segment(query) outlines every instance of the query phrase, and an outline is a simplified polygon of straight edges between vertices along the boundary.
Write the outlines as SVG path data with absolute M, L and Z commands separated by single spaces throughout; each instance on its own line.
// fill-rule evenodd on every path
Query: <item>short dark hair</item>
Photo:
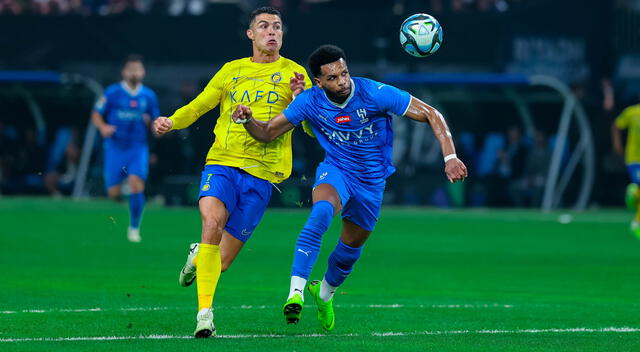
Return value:
M 321 74 L 321 66 L 327 64 L 337 61 L 341 58 L 346 61 L 346 55 L 342 49 L 334 45 L 323 45 L 318 48 L 309 56 L 308 63 L 309 68 L 314 76 L 315 77 L 319 77 Z
M 256 17 L 261 14 L 269 14 L 276 15 L 281 18 L 282 18 L 281 13 L 276 9 L 272 7 L 268 6 L 264 6 L 256 9 L 252 11 L 249 17 L 249 27 L 253 23 Z
M 127 55 L 123 61 L 123 67 L 130 62 L 143 62 L 143 57 L 139 54 L 132 53 L 132 54 Z

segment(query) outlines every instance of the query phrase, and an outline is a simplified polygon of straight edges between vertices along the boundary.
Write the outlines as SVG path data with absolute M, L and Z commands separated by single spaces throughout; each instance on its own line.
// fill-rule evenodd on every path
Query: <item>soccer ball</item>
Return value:
M 400 30 L 400 42 L 404 50 L 409 54 L 416 57 L 427 57 L 435 53 L 441 45 L 443 38 L 443 32 L 442 28 L 436 19 L 429 14 L 415 14 L 407 18 L 402 24 Z

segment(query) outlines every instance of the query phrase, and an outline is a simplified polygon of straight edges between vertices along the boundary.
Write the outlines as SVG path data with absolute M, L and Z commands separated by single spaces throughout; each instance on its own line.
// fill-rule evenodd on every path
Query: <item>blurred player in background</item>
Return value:
M 140 55 L 131 55 L 126 58 L 122 71 L 122 81 L 109 86 L 96 104 L 91 119 L 98 129 L 104 140 L 104 170 L 105 184 L 109 197 L 113 199 L 119 199 L 121 195 L 121 184 L 126 178 L 129 188 L 129 203 L 130 221 L 128 229 L 128 239 L 132 242 L 141 242 L 140 225 L 145 202 L 144 191 L 149 165 L 149 150 L 147 142 L 149 128 L 151 121 L 159 115 L 158 101 L 155 93 L 149 88 L 142 84 L 145 74 L 145 69 Z
M 220 104 L 220 115 L 214 128 L 215 140 L 208 153 L 200 184 L 199 207 L 202 219 L 201 243 L 192 243 L 186 263 L 180 273 L 179 282 L 182 286 L 189 286 L 195 280 L 197 284 L 198 302 L 197 326 L 194 334 L 198 339 L 215 335 L 212 306 L 215 291 L 221 273 L 229 267 L 262 218 L 272 192 L 272 184 L 281 182 L 289 177 L 292 167 L 291 132 L 282 135 L 267 144 L 255 140 L 239 125 L 233 123 L 232 114 L 238 104 L 250 105 L 256 113 L 254 118 L 267 121 L 278 115 L 293 99 L 298 94 L 311 85 L 311 81 L 300 72 L 306 72 L 303 67 L 280 55 L 283 33 L 282 21 L 279 11 L 269 7 L 261 7 L 252 12 L 246 34 L 252 42 L 253 56 L 228 62 L 215 74 L 202 93 L 187 105 L 179 109 L 170 118 L 160 117 L 155 121 L 155 130 L 159 135 L 173 130 L 186 128 L 211 109 Z
M 640 208 L 638 205 L 640 198 L 640 190 L 638 186 L 640 183 L 640 104 L 628 107 L 617 117 L 612 125 L 611 130 L 613 146 L 614 150 L 617 154 L 625 156 L 625 162 L 631 182 L 627 187 L 625 200 L 628 208 L 636 213 L 631 223 L 630 228 L 631 232 L 640 239 Z M 622 129 L 628 129 L 626 148 L 623 148 L 622 137 Z
M 391 161 L 393 134 L 391 127 L 391 115 L 404 116 L 417 121 L 429 123 L 440 143 L 445 163 L 445 174 L 451 182 L 462 180 L 468 175 L 465 165 L 457 158 L 451 134 L 442 115 L 435 109 L 404 91 L 369 79 L 350 77 L 344 52 L 338 47 L 326 45 L 319 48 L 310 56 L 308 64 L 317 85 L 301 94 L 280 114 L 266 122 L 255 118 L 249 107 L 240 104 L 234 114 L 234 121 L 244 124 L 246 130 L 257 140 L 267 143 L 292 129 L 303 121 L 308 121 L 326 154 L 325 160 L 318 166 L 313 191 L 313 206 L 309 217 L 299 236 L 295 247 L 289 296 L 283 308 L 287 323 L 298 323 L 304 302 L 303 293 L 310 273 L 320 251 L 322 236 L 327 230 L 335 214 L 342 212 L 342 232 L 337 245 L 328 260 L 328 268 L 322 281 L 312 281 L 308 288 L 318 308 L 318 317 L 324 329 L 330 330 L 334 328 L 333 295 L 351 272 L 362 251 L 363 246 L 377 223 L 387 177 L 395 171 Z

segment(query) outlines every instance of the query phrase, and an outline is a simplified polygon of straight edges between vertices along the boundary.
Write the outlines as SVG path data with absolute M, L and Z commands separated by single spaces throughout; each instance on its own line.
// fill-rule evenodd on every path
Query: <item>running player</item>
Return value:
M 145 200 L 144 194 L 145 182 L 148 175 L 149 159 L 149 150 L 147 142 L 147 136 L 151 121 L 160 115 L 157 98 L 154 92 L 141 83 L 145 75 L 145 69 L 140 55 L 131 55 L 126 58 L 121 72 L 123 80 L 108 87 L 103 95 L 96 104 L 91 118 L 104 139 L 104 175 L 108 196 L 113 199 L 119 199 L 121 195 L 121 184 L 126 179 L 130 190 L 129 199 L 130 222 L 128 229 L 128 240 L 132 242 L 141 242 L 140 227 Z
M 638 186 L 640 183 L 640 105 L 634 105 L 625 109 L 615 120 L 611 128 L 613 147 L 615 152 L 625 156 L 625 162 L 631 182 L 627 187 L 626 194 L 626 204 L 629 209 L 636 213 L 630 224 L 630 229 L 633 234 L 640 239 L 640 207 L 637 206 L 640 199 L 640 190 Z M 626 152 L 623 148 L 621 135 L 623 129 L 628 129 L 626 145 Z
M 338 47 L 326 45 L 319 48 L 310 56 L 308 64 L 317 85 L 299 95 L 281 114 L 266 122 L 256 119 L 248 106 L 239 105 L 234 113 L 234 120 L 239 123 L 257 140 L 267 143 L 305 121 L 309 122 L 320 144 L 326 152 L 325 160 L 317 167 L 311 213 L 298 238 L 295 248 L 289 296 L 283 308 L 287 323 L 298 323 L 304 302 L 303 291 L 320 249 L 322 236 L 327 230 L 334 215 L 342 212 L 342 234 L 335 249 L 328 259 L 328 268 L 322 281 L 312 281 L 308 288 L 318 307 L 318 317 L 324 329 L 331 330 L 334 326 L 333 295 L 350 273 L 377 221 L 387 177 L 395 170 L 391 160 L 393 133 L 391 126 L 391 115 L 405 116 L 414 120 L 430 124 L 441 146 L 445 164 L 445 173 L 451 183 L 462 180 L 467 176 L 466 166 L 456 156 L 453 141 L 445 120 L 437 110 L 409 94 L 394 87 L 364 78 L 350 77 L 344 52 Z
M 255 140 L 240 126 L 233 123 L 232 114 L 238 104 L 250 105 L 254 110 L 256 119 L 267 121 L 280 113 L 306 86 L 311 86 L 311 81 L 300 72 L 306 72 L 303 67 L 280 55 L 283 34 L 281 17 L 278 11 L 269 7 L 262 7 L 251 13 L 249 29 L 245 32 L 253 44 L 253 56 L 226 63 L 215 75 L 202 93 L 187 105 L 179 109 L 169 118 L 161 117 L 156 120 L 155 129 L 158 134 L 163 134 L 171 130 L 186 128 L 208 111 L 220 104 L 220 114 L 214 130 L 215 140 L 208 153 L 200 184 L 199 207 L 202 219 L 201 243 L 192 243 L 187 261 L 180 274 L 179 281 L 182 286 L 188 286 L 196 279 L 198 295 L 197 327 L 194 334 L 198 339 L 215 335 L 212 306 L 215 291 L 220 274 L 229 267 L 262 218 L 272 192 L 272 183 L 278 183 L 289 177 L 292 168 L 291 133 L 285 133 L 267 144 Z

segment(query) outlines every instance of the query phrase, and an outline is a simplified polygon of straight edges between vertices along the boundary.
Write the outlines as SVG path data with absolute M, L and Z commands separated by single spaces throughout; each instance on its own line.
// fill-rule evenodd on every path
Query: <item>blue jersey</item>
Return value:
M 125 146 L 145 144 L 146 146 L 148 125 L 146 125 L 159 116 L 159 110 L 157 98 L 154 92 L 146 86 L 141 85 L 136 91 L 132 91 L 123 81 L 109 86 L 93 108 L 102 115 L 106 123 L 116 127 L 116 132 L 104 142 L 108 144 L 112 143 L 121 146 Z
M 309 122 L 320 144 L 326 153 L 324 161 L 337 167 L 361 182 L 372 183 L 386 178 L 395 171 L 391 158 L 393 137 L 391 115 L 404 115 L 410 105 L 411 95 L 397 88 L 364 78 L 353 77 L 351 94 L 343 104 L 337 104 L 329 100 L 323 90 L 315 86 L 302 92 L 283 112 L 288 121 L 297 126 L 305 119 Z

